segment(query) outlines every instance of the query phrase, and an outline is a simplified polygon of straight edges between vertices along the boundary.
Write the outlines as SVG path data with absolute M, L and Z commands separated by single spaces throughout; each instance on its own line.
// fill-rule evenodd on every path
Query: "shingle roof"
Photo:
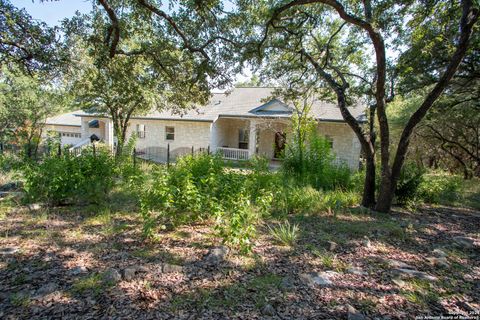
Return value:
M 52 117 L 46 119 L 46 124 L 49 125 L 61 125 L 72 126 L 76 126 L 80 127 L 81 125 L 81 118 L 76 116 L 79 112 L 83 112 L 81 110 L 78 110 L 71 112 Z
M 213 122 L 219 117 L 270 117 L 287 118 L 291 116 L 293 108 L 280 100 L 274 98 L 269 100 L 266 98 L 272 98 L 275 88 L 256 87 L 234 88 L 231 92 L 225 93 L 214 93 L 208 105 L 189 110 L 182 113 L 173 113 L 169 110 L 161 111 L 154 111 L 146 115 L 131 117 L 138 119 L 186 120 L 193 121 L 206 121 Z M 312 116 L 321 121 L 327 121 L 344 122 L 339 109 L 336 104 L 318 100 L 312 103 Z M 348 107 L 353 116 L 360 122 L 365 121 L 364 106 L 356 105 L 358 106 Z M 93 114 L 87 113 L 80 110 L 72 114 L 79 116 L 96 116 Z

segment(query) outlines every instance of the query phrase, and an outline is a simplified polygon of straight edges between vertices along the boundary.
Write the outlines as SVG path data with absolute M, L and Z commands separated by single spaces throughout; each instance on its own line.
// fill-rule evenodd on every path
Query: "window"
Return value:
M 175 128 L 173 127 L 168 127 L 167 125 L 166 130 L 166 140 L 168 140 L 173 141 L 175 137 Z
M 248 149 L 249 137 L 249 133 L 248 129 L 242 128 L 240 128 L 239 131 L 239 144 L 238 148 L 241 149 Z
M 80 133 L 68 132 L 58 132 L 59 137 L 66 137 L 77 138 L 81 138 L 81 134 Z
M 137 124 L 137 134 L 138 138 L 142 139 L 145 138 L 146 134 L 146 128 L 144 124 Z

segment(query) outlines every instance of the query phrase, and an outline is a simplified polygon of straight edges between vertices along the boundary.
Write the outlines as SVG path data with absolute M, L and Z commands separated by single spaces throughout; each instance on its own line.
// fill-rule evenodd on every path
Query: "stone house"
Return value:
M 272 96 L 273 88 L 235 88 L 229 93 L 214 93 L 209 104 L 183 113 L 161 112 L 156 111 L 143 116 L 132 116 L 126 136 L 137 135 L 136 149 L 148 159 L 162 161 L 167 149 L 175 156 L 197 150 L 209 150 L 213 153 L 220 153 L 224 158 L 232 160 L 245 160 L 255 155 L 259 155 L 275 160 L 280 155 L 291 128 L 291 118 L 294 111 L 293 107 Z M 108 145 L 115 146 L 116 140 L 113 131 L 113 124 L 109 117 L 87 113 L 81 110 L 47 119 L 45 131 L 55 131 L 60 135 L 62 144 L 78 148 L 90 142 L 90 137 L 94 134 Z M 311 114 L 318 122 L 318 132 L 329 139 L 338 161 L 346 164 L 353 170 L 358 168 L 361 147 L 355 134 L 344 121 L 338 108 L 335 104 L 315 100 L 311 107 Z M 350 108 L 350 112 L 360 123 L 365 121 L 364 108 L 357 106 Z

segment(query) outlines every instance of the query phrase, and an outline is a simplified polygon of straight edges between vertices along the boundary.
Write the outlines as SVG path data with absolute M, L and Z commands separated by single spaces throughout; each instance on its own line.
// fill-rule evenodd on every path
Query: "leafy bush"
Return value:
M 460 199 L 460 193 L 462 186 L 462 181 L 461 177 L 453 175 L 447 173 L 439 172 L 441 173 L 426 174 L 423 179 L 418 188 L 418 197 L 427 203 L 439 203 L 443 201 L 454 201 Z
M 425 169 L 419 167 L 412 163 L 404 165 L 400 173 L 400 175 L 395 193 L 398 203 L 404 205 L 410 202 L 415 200 L 419 195 L 418 191 L 419 187 L 423 180 L 423 177 L 425 173 Z
M 348 167 L 343 164 L 335 164 L 335 158 L 331 149 L 331 143 L 327 138 L 322 136 L 318 133 L 315 120 L 302 116 L 297 115 L 292 118 L 293 130 L 293 138 L 287 144 L 282 165 L 282 171 L 286 179 L 291 183 L 303 186 L 310 185 L 315 188 L 328 190 L 339 189 L 345 189 L 348 187 L 351 173 Z
M 430 203 L 434 204 L 438 203 L 458 200 L 460 197 L 460 192 L 462 184 L 462 180 L 460 177 L 441 172 L 437 173 L 427 173 L 425 169 L 419 168 L 412 164 L 407 164 L 402 169 L 400 178 L 398 182 L 397 189 L 395 195 L 399 204 L 409 207 L 415 208 L 418 204 L 425 203 Z
M 289 246 L 293 246 L 297 242 L 299 235 L 299 228 L 297 224 L 291 225 L 287 219 L 284 223 L 281 223 L 274 227 L 269 227 L 269 232 L 272 237 L 279 243 L 283 245 Z
M 25 183 L 26 199 L 30 201 L 39 201 L 46 202 L 52 205 L 64 204 L 68 202 L 76 202 L 83 201 L 97 203 L 103 201 L 107 193 L 112 189 L 115 172 L 115 165 L 114 160 L 108 151 L 97 150 L 95 154 L 90 150 L 85 150 L 80 156 L 76 157 L 67 152 L 59 157 L 51 157 L 44 159 L 41 163 L 28 166 L 25 170 Z
M 250 252 L 253 245 L 252 240 L 255 236 L 256 232 L 256 228 L 255 226 L 257 222 L 258 216 L 250 205 L 250 202 L 245 195 L 240 195 L 234 202 L 230 204 L 225 212 L 219 211 L 217 213 L 217 221 L 215 229 L 222 238 L 224 243 L 228 244 L 230 246 L 238 249 L 241 253 L 245 254 Z
M 23 167 L 24 163 L 23 159 L 12 153 L 6 152 L 2 154 L 0 154 L 0 172 L 3 173 L 13 171 L 19 169 Z
M 256 225 L 259 217 L 271 215 L 272 210 L 283 214 L 296 213 L 312 213 L 354 204 L 359 198 L 352 192 L 333 191 L 323 192 L 309 186 L 305 187 L 284 185 L 281 174 L 269 172 L 265 165 L 257 165 L 250 171 L 225 170 L 223 160 L 217 156 L 200 154 L 186 156 L 180 159 L 177 164 L 169 168 L 159 167 L 153 172 L 151 181 L 143 185 L 140 194 L 141 213 L 144 224 L 144 237 L 154 237 L 156 229 L 173 228 L 184 223 L 193 223 L 200 220 L 208 220 L 216 222 L 214 228 L 225 243 L 245 253 L 251 250 L 253 239 L 256 233 Z
M 308 186 L 306 187 L 285 187 L 275 194 L 276 197 L 274 201 L 275 204 L 274 209 L 276 213 L 284 214 L 312 214 L 324 211 L 337 211 L 346 207 L 357 205 L 360 201 L 360 196 L 358 193 L 351 191 L 343 191 L 339 190 L 335 191 L 320 191 Z

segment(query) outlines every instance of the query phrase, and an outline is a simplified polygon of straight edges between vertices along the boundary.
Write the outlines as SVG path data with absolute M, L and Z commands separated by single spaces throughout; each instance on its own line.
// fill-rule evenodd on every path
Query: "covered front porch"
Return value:
M 82 140 L 86 140 L 91 139 L 93 135 L 100 141 L 101 141 L 108 145 L 113 146 L 114 144 L 114 135 L 113 124 L 111 120 L 107 118 L 87 117 L 82 117 L 81 126 L 81 132 Z
M 277 160 L 281 158 L 285 147 L 287 132 L 289 129 L 289 123 L 288 119 L 268 118 L 254 118 L 222 117 L 212 124 L 212 147 L 213 151 L 219 153 L 224 159 L 231 160 L 247 160 L 256 155 L 264 157 L 271 160 Z

